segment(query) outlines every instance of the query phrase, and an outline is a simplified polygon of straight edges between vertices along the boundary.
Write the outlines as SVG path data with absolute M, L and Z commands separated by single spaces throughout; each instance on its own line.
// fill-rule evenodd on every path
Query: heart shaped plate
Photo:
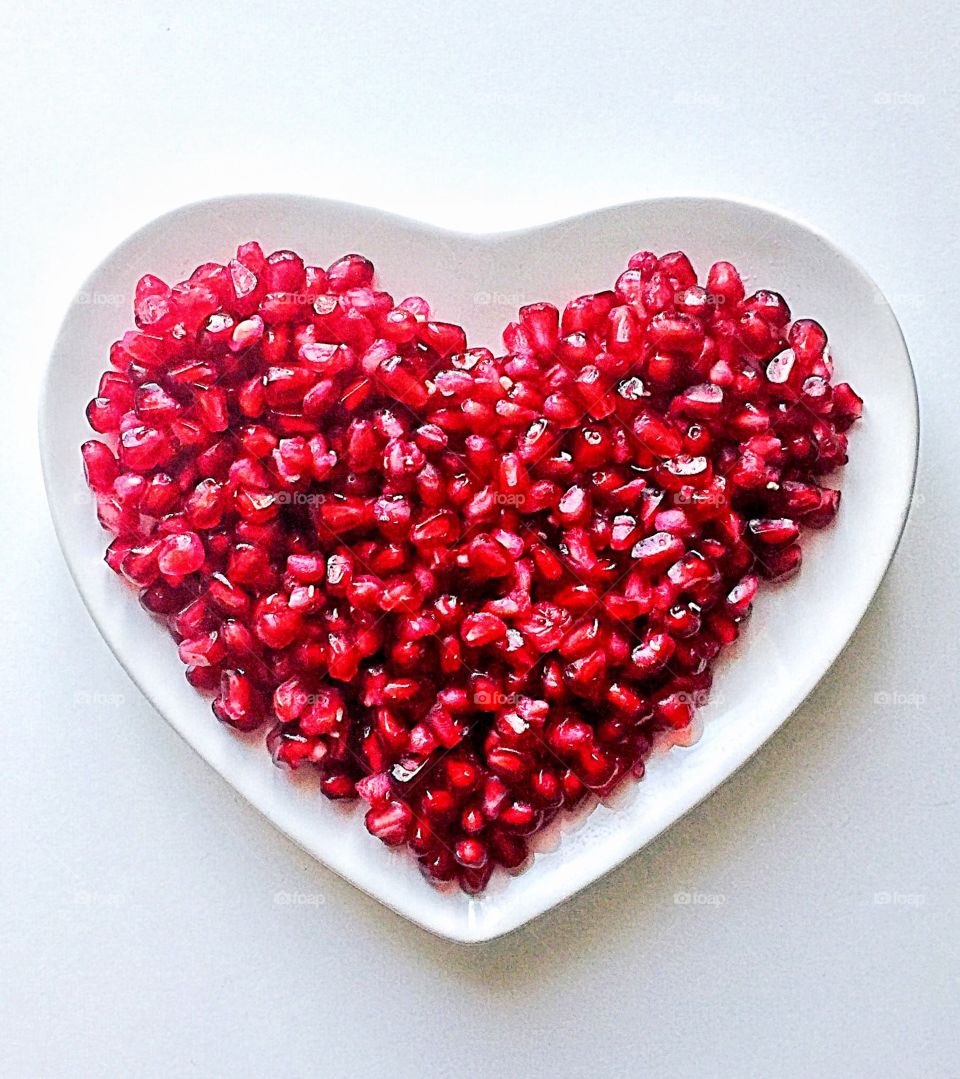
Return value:
M 825 238 L 786 216 L 752 205 L 710 198 L 653 198 L 518 232 L 482 235 L 452 232 L 359 206 L 299 195 L 232 196 L 198 203 L 165 214 L 128 238 L 92 272 L 66 315 L 51 357 L 40 413 L 41 454 L 50 510 L 67 564 L 93 620 L 125 669 L 160 713 L 228 782 L 301 847 L 381 902 L 438 935 L 465 942 L 481 942 L 513 930 L 594 881 L 642 847 L 721 784 L 782 725 L 827 671 L 859 623 L 883 578 L 903 529 L 912 496 L 918 448 L 918 402 L 908 352 L 893 311 L 869 276 Z M 864 418 L 851 433 L 851 460 L 844 471 L 842 509 L 834 526 L 804 535 L 804 569 L 794 580 L 762 590 L 743 638 L 718 662 L 711 700 L 698 714 L 703 733 L 693 745 L 654 751 L 641 784 L 626 783 L 606 804 L 587 803 L 536 837 L 534 864 L 515 877 L 497 874 L 481 898 L 437 890 L 421 877 L 412 859 L 389 850 L 362 827 L 361 809 L 328 802 L 309 778 L 276 769 L 257 736 L 242 738 L 213 719 L 208 701 L 189 686 L 166 630 L 149 616 L 103 561 L 105 542 L 82 477 L 79 446 L 90 434 L 83 414 L 113 342 L 130 324 L 134 283 L 146 271 L 174 281 L 253 237 L 268 250 L 291 247 L 321 266 L 349 250 L 369 256 L 394 295 L 427 295 L 437 317 L 462 324 L 472 344 L 498 348 L 503 327 L 522 305 L 545 299 L 562 306 L 573 296 L 607 287 L 634 250 L 685 250 L 700 274 L 717 259 L 731 260 L 744 275 L 748 293 L 759 285 L 783 292 L 796 317 L 814 317 L 828 329 L 839 380 L 852 382 L 866 403 Z

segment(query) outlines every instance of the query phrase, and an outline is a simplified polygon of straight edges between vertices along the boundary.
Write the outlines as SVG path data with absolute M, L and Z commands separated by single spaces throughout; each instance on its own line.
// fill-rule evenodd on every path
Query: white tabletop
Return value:
M 643 15 L 639 4 L 272 4 L 245 18 L 217 0 L 198 6 L 33 4 L 12 15 L 0 78 L 0 197 L 6 422 L 0 427 L 3 467 L 0 700 L 0 1076 L 362 1075 L 953 1076 L 960 1074 L 960 896 L 957 637 L 956 297 L 960 97 L 955 52 L 960 12 L 954 4 L 764 7 L 673 3 Z M 810 220 L 860 260 L 892 300 L 910 346 L 922 393 L 923 450 L 915 506 L 896 561 L 869 614 L 831 673 L 785 728 L 715 796 L 604 881 L 512 937 L 471 949 L 434 939 L 355 891 L 285 841 L 178 739 L 136 692 L 96 633 L 67 576 L 46 514 L 35 445 L 35 406 L 41 371 L 63 310 L 88 270 L 134 227 L 185 201 L 240 190 L 291 190 L 363 202 L 468 230 L 513 227 L 658 193 L 717 193 L 762 200 Z

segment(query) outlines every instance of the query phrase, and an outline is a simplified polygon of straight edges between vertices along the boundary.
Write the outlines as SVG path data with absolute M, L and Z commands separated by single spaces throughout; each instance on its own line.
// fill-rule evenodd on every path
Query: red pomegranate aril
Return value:
M 790 321 L 790 312 L 786 303 L 780 294 L 766 290 L 761 290 L 741 302 L 741 311 L 759 313 L 768 322 L 779 329 L 785 328 Z
M 615 773 L 615 764 L 609 755 L 603 750 L 597 747 L 590 747 L 580 753 L 574 766 L 576 773 L 585 787 L 593 791 L 602 790 L 611 780 Z
M 241 320 L 233 326 L 228 347 L 233 352 L 240 352 L 257 343 L 264 334 L 264 323 L 262 317 L 257 314 L 250 318 Z
M 679 288 L 686 288 L 696 284 L 696 274 L 687 256 L 681 250 L 662 255 L 657 261 L 657 268 L 662 274 L 666 274 L 674 280 Z
M 668 274 L 655 270 L 644 280 L 640 295 L 641 307 L 649 316 L 666 311 L 674 304 L 676 289 L 675 283 Z
M 461 868 L 456 875 L 462 890 L 470 895 L 477 895 L 484 891 L 492 875 L 493 863 L 489 860 L 485 866 L 478 868 Z
M 667 532 L 657 532 L 638 542 L 631 551 L 631 556 L 635 564 L 647 573 L 654 573 L 668 566 L 684 553 L 684 545 L 683 541 Z
M 457 866 L 452 853 L 445 848 L 440 847 L 419 858 L 419 866 L 425 877 L 429 880 L 441 883 L 453 880 L 456 875 Z
M 103 396 L 98 396 L 89 402 L 86 411 L 87 422 L 97 433 L 104 434 L 115 432 L 119 428 L 126 410 L 123 402 Z
M 420 324 L 418 330 L 418 337 L 420 342 L 435 352 L 444 360 L 453 354 L 463 352 L 466 347 L 466 338 L 462 329 L 457 325 L 448 323 L 427 321 Z
M 721 261 L 712 265 L 708 273 L 706 286 L 709 293 L 721 300 L 724 306 L 728 308 L 733 308 L 743 300 L 745 292 L 739 272 L 731 263 Z
M 141 587 L 145 587 L 154 583 L 160 574 L 157 565 L 157 543 L 153 542 L 143 547 L 132 548 L 123 558 L 120 564 L 120 569 L 123 575 L 134 584 Z
M 502 828 L 523 835 L 529 834 L 536 829 L 539 817 L 537 809 L 530 803 L 525 801 L 515 800 L 503 808 L 498 816 L 498 825 Z
M 171 290 L 162 280 L 151 275 L 146 275 L 138 281 L 135 292 L 134 309 L 135 320 L 140 327 L 161 329 L 170 322 L 174 307 L 170 302 Z
M 535 350 L 541 353 L 550 354 L 556 348 L 559 338 L 559 313 L 556 307 L 547 303 L 537 303 L 521 308 L 519 313 L 521 322 L 526 330 L 528 339 Z
M 208 599 L 226 614 L 234 618 L 243 618 L 249 615 L 252 608 L 252 602 L 250 596 L 227 579 L 217 573 L 211 580 L 206 593 Z
M 654 706 L 654 714 L 656 719 L 662 723 L 675 729 L 682 729 L 689 726 L 693 713 L 693 708 L 690 697 L 683 693 L 673 693 L 660 698 Z
M 155 424 L 162 424 L 167 423 L 176 417 L 182 410 L 181 404 L 162 387 L 155 383 L 144 383 L 137 388 L 134 400 L 134 405 L 137 415 L 145 422 Z
M 358 796 L 373 806 L 384 806 L 394 798 L 395 791 L 393 781 L 387 773 L 374 773 L 364 777 L 357 782 L 355 788 Z
M 529 853 L 525 839 L 518 835 L 505 832 L 499 829 L 493 829 L 490 833 L 488 839 L 489 852 L 493 861 L 508 870 L 517 869 L 527 860 Z
M 366 813 L 365 822 L 368 831 L 388 846 L 401 846 L 408 837 L 413 821 L 413 815 L 409 806 L 401 800 L 395 800 L 372 808 Z
M 709 420 L 720 415 L 723 409 L 724 395 L 721 387 L 709 383 L 693 385 L 677 396 L 674 400 L 672 408 L 691 418 Z
M 633 649 L 630 657 L 631 669 L 635 676 L 641 679 L 645 679 L 659 672 L 668 663 L 676 648 L 676 643 L 670 635 L 662 632 L 649 632 L 638 646 Z
M 84 443 L 81 448 L 83 459 L 86 481 L 92 490 L 103 493 L 110 491 L 119 475 L 119 466 L 115 456 L 108 446 L 101 442 L 95 440 L 91 440 Z
M 851 424 L 862 416 L 863 406 L 863 401 L 852 389 L 847 383 L 841 383 L 833 388 L 833 418 L 838 431 L 846 431 Z
M 305 274 L 304 263 L 300 256 L 291 251 L 276 251 L 266 259 L 262 276 L 264 287 L 267 292 L 296 292 L 303 287 L 305 280 Z
M 505 636 L 507 628 L 502 619 L 490 614 L 479 613 L 465 617 L 461 627 L 461 636 L 465 644 L 471 647 L 479 648 L 501 639 Z
M 637 416 L 632 425 L 632 433 L 641 447 L 657 457 L 670 458 L 681 452 L 683 443 L 682 436 L 663 421 L 648 411 L 644 411 Z
M 740 340 L 747 349 L 760 359 L 766 359 L 772 356 L 779 346 L 780 339 L 776 330 L 771 323 L 756 311 L 748 311 L 738 321 L 738 332 Z
M 162 465 L 171 459 L 172 451 L 169 441 L 159 429 L 147 426 L 135 426 L 125 430 L 120 438 L 119 455 L 121 467 L 138 472 L 147 472 Z
M 447 790 L 440 788 L 429 788 L 424 792 L 420 804 L 421 811 L 429 820 L 439 825 L 447 823 L 453 819 L 457 812 L 457 802 L 453 795 Z
M 331 292 L 340 293 L 352 288 L 368 287 L 373 280 L 374 270 L 373 264 L 361 255 L 349 254 L 337 260 L 329 266 L 326 272 L 327 286 Z
M 183 608 L 188 599 L 183 589 L 172 587 L 163 582 L 159 581 L 143 589 L 140 593 L 140 602 L 144 609 L 153 614 L 163 617 L 170 617 Z
M 138 502 L 138 507 L 141 512 L 155 518 L 162 518 L 173 510 L 177 503 L 181 493 L 178 486 L 170 475 L 160 472 L 156 472 L 145 480 Z M 170 523 L 168 518 L 166 525 Z
M 757 592 L 759 583 L 758 578 L 752 574 L 743 578 L 731 589 L 726 598 L 726 609 L 733 617 L 742 617 L 748 613 Z
M 310 737 L 316 737 L 335 734 L 344 722 L 346 714 L 344 698 L 338 689 L 330 687 L 314 693 L 299 717 L 300 729 Z
M 800 530 L 796 523 L 788 518 L 757 518 L 748 522 L 749 532 L 758 539 L 761 544 L 772 547 L 784 546 L 793 542 L 798 538 Z
M 827 346 L 827 336 L 821 325 L 812 319 L 801 319 L 793 323 L 788 334 L 788 342 L 800 358 L 808 365 L 822 356 Z
M 787 384 L 790 380 L 796 361 L 796 356 L 792 349 L 786 349 L 779 353 L 767 363 L 766 376 L 769 382 L 778 386 Z
M 157 556 L 157 563 L 160 571 L 165 577 L 179 579 L 197 571 L 203 566 L 206 557 L 202 541 L 196 533 L 186 532 L 167 536 L 161 543 Z
M 460 865 L 470 869 L 481 869 L 486 865 L 489 856 L 488 851 L 484 843 L 477 839 L 468 837 L 461 840 L 456 844 L 455 853 L 456 860 Z
M 466 807 L 461 815 L 458 825 L 461 832 L 467 836 L 474 836 L 480 834 L 486 826 L 487 822 L 480 806 L 475 805 Z
M 288 556 L 287 561 L 287 571 L 299 581 L 305 583 L 317 583 L 327 577 L 328 569 L 327 563 L 321 555 L 304 553 L 299 554 L 295 553 Z M 334 579 L 330 583 L 336 583 Z
M 566 718 L 548 734 L 548 741 L 552 749 L 563 757 L 578 753 L 583 749 L 591 744 L 593 739 L 593 731 L 589 724 L 579 719 Z
M 325 796 L 332 799 L 347 799 L 355 797 L 354 781 L 347 773 L 339 771 L 330 771 L 321 779 L 321 789 Z
M 488 751 L 486 761 L 489 768 L 499 777 L 509 783 L 516 783 L 520 781 L 530 772 L 532 765 L 532 760 L 526 753 L 504 746 L 499 746 Z
M 807 526 L 820 529 L 828 525 L 834 518 L 839 508 L 841 493 L 837 490 L 826 488 L 821 488 L 818 493 L 818 503 L 816 507 L 803 515 L 803 523 Z
M 210 693 L 215 691 L 218 685 L 220 674 L 219 668 L 214 666 L 193 666 L 187 665 L 185 672 L 185 677 L 188 683 L 196 689 L 204 693 Z M 189 663 L 188 658 L 181 661 Z
M 771 580 L 784 580 L 796 574 L 799 570 L 802 559 L 802 553 L 799 544 L 795 543 L 791 545 L 765 552 L 760 562 L 760 569 L 763 575 Z
M 199 667 L 217 667 L 225 657 L 226 651 L 217 631 L 211 631 L 203 636 L 182 641 L 179 647 L 179 657 L 186 666 Z
M 687 353 L 698 353 L 704 340 L 704 332 L 698 321 L 694 318 L 681 312 L 672 315 L 662 311 L 651 319 L 648 329 L 648 340 L 657 349 Z
M 256 617 L 254 625 L 255 634 L 261 642 L 269 648 L 279 650 L 285 648 L 295 640 L 302 627 L 301 617 L 284 604 L 276 604 L 271 608 L 263 609 Z
M 218 525 L 222 517 L 224 505 L 221 486 L 214 479 L 205 479 L 199 483 L 184 503 L 185 514 L 191 526 L 195 531 L 213 529 Z
M 251 731 L 260 726 L 264 718 L 264 706 L 261 696 L 248 677 L 240 671 L 225 671 L 222 676 L 219 694 L 213 703 L 213 711 L 219 720 L 241 731 Z
M 480 781 L 481 775 L 480 769 L 474 764 L 468 761 L 452 758 L 448 758 L 446 765 L 447 782 L 455 792 L 466 793 L 475 789 Z

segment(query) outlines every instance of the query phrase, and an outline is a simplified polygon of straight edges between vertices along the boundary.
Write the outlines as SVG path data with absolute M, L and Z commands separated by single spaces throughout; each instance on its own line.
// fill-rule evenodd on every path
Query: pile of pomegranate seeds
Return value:
M 318 768 L 328 797 L 365 799 L 367 829 L 389 846 L 409 846 L 427 877 L 480 893 L 496 864 L 515 869 L 528 858 L 528 838 L 589 792 L 604 796 L 628 773 L 639 778 L 657 731 L 684 728 L 709 689 L 713 660 L 738 635 L 762 578 L 784 579 L 800 568 L 802 528 L 827 526 L 837 512 L 840 494 L 820 480 L 846 461 L 846 431 L 863 406 L 848 384 L 832 385 L 826 334 L 813 320 L 794 321 L 782 296 L 764 290 L 747 297 L 735 267 L 716 262 L 701 287 L 685 254 L 635 254 L 612 290 L 573 299 L 561 314 L 549 303 L 527 305 L 504 331 L 505 356 L 468 346 L 460 326 L 434 320 L 424 298 L 394 299 L 374 286 L 374 266 L 360 255 L 346 255 L 325 270 L 248 242 L 226 266 L 209 262 L 174 287 L 146 275 L 136 289 L 136 327 L 115 343 L 87 418 L 103 437 L 81 447 L 102 525 L 114 535 L 105 560 L 139 590 L 142 606 L 168 623 L 193 686 L 212 692 L 215 716 L 242 732 L 268 726 L 267 745 L 278 765 Z

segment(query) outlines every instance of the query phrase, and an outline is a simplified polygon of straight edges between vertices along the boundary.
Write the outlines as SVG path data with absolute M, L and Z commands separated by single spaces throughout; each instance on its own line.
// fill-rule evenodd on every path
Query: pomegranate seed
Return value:
M 472 647 L 482 647 L 500 639 L 506 634 L 507 626 L 500 618 L 489 614 L 478 613 L 465 618 L 461 628 L 461 636 L 465 643 Z
M 184 532 L 167 536 L 161 543 L 157 556 L 157 563 L 160 571 L 165 577 L 179 579 L 200 569 L 205 562 L 205 553 L 202 541 L 196 533 Z
M 481 869 L 486 865 L 488 858 L 488 852 L 486 846 L 479 840 L 472 838 L 464 838 L 457 843 L 455 850 L 455 858 L 460 865 L 470 869 Z
M 680 312 L 672 314 L 662 311 L 653 317 L 649 325 L 648 338 L 653 346 L 658 349 L 691 353 L 698 353 L 703 343 L 704 335 L 703 329 L 695 318 Z
M 92 490 L 103 493 L 112 490 L 119 474 L 119 468 L 117 460 L 110 448 L 101 442 L 95 440 L 91 440 L 84 443 L 81 448 L 86 479 Z
M 362 256 L 354 254 L 344 256 L 333 263 L 326 271 L 327 286 L 333 293 L 344 292 L 350 289 L 369 286 L 373 280 L 374 270 L 373 264 Z
M 389 846 L 400 846 L 405 842 L 409 834 L 413 819 L 412 811 L 405 802 L 397 800 L 373 807 L 366 813 L 365 822 L 368 831 Z
M 755 312 L 761 315 L 772 325 L 782 330 L 790 321 L 790 311 L 783 298 L 780 294 L 765 290 L 760 290 L 752 296 L 741 302 L 741 310 L 747 312 Z
M 356 792 L 362 799 L 375 806 L 383 806 L 394 798 L 394 786 L 390 776 L 386 773 L 374 773 L 363 778 L 356 783 Z
M 667 532 L 657 532 L 637 543 L 632 550 L 631 554 L 634 561 L 637 566 L 649 573 L 654 573 L 675 561 L 684 551 L 683 541 Z
M 688 696 L 682 693 L 671 693 L 658 700 L 654 708 L 655 717 L 661 722 L 675 729 L 681 729 L 687 727 L 692 719 L 693 709 L 691 702 Z
M 833 415 L 837 430 L 844 431 L 857 419 L 861 417 L 863 409 L 863 401 L 852 389 L 847 383 L 840 383 L 833 389 Z
M 734 266 L 728 262 L 717 262 L 709 269 L 706 287 L 709 293 L 718 298 L 726 306 L 732 308 L 739 304 L 744 297 L 744 289 L 740 275 Z
M 472 895 L 480 894 L 486 887 L 492 874 L 493 862 L 488 862 L 485 866 L 478 868 L 473 867 L 460 869 L 457 878 L 463 891 Z
M 736 584 L 730 591 L 726 599 L 726 606 L 729 613 L 736 617 L 741 617 L 749 612 L 753 600 L 756 594 L 759 582 L 757 577 L 749 574 Z
M 263 701 L 259 693 L 245 674 L 237 671 L 225 671 L 222 676 L 220 691 L 213 703 L 213 711 L 221 721 L 242 731 L 252 731 L 261 725 L 264 717 Z
M 173 452 L 169 441 L 161 431 L 153 427 L 145 426 L 135 426 L 124 430 L 119 439 L 119 453 L 120 463 L 123 468 L 138 472 L 147 472 L 161 466 L 172 458 Z
M 783 546 L 794 542 L 799 536 L 799 528 L 795 522 L 787 518 L 777 519 L 755 519 L 750 521 L 748 526 L 750 533 L 756 537 L 763 545 L 775 547 Z
M 772 580 L 783 580 L 792 576 L 799 570 L 802 557 L 801 548 L 797 543 L 765 554 L 760 567 L 763 575 Z

